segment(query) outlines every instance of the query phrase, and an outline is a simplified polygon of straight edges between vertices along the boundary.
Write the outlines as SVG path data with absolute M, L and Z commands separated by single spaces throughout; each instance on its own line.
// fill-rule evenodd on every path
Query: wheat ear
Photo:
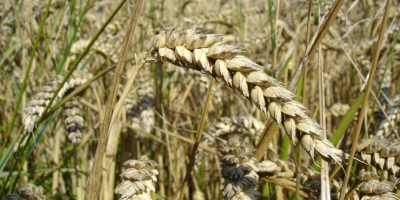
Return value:
M 371 139 L 363 139 L 358 142 L 356 151 L 363 162 L 370 164 L 380 169 L 385 170 L 399 178 L 400 174 L 400 143 L 392 140 L 386 139 L 380 140 L 376 137 Z
M 400 195 L 390 192 L 398 188 L 393 183 L 389 181 L 379 181 L 379 176 L 374 173 L 370 172 L 365 172 L 363 169 L 358 176 L 357 180 L 361 182 L 357 187 L 357 189 L 362 195 L 362 199 L 364 200 L 373 199 L 392 200 L 396 200 L 400 199 Z
M 15 187 L 14 189 L 15 193 L 12 193 L 4 196 L 8 200 L 45 200 L 47 196 L 43 195 L 43 191 L 42 188 L 40 188 L 30 183 L 29 183 L 24 187 Z
M 263 71 L 263 67 L 255 63 L 247 57 L 240 55 L 242 51 L 238 47 L 221 42 L 222 35 L 204 34 L 197 28 L 193 28 L 187 30 L 175 29 L 164 31 L 152 38 L 148 49 L 155 59 L 207 73 L 219 80 L 221 80 L 248 99 L 262 111 L 268 118 L 272 118 L 278 125 L 284 128 L 294 144 L 300 143 L 313 159 L 315 156 L 314 150 L 318 151 L 322 158 L 330 162 L 342 163 L 344 159 L 348 158 L 348 154 L 339 149 L 335 148 L 332 143 L 320 136 L 323 130 L 320 125 L 305 114 L 307 110 L 302 104 L 293 100 L 296 95 L 283 87 L 281 83 L 272 78 Z
M 219 151 L 224 155 L 221 161 L 221 176 L 225 179 L 220 188 L 225 199 L 235 200 L 244 199 L 254 200 L 262 194 L 256 190 L 257 182 L 259 178 L 257 173 L 258 169 L 256 166 L 257 161 L 254 156 L 254 147 L 250 144 L 246 142 L 239 136 L 235 136 L 228 140 L 228 144 L 223 144 Z
M 389 108 L 387 114 L 389 118 L 389 120 L 386 118 L 383 119 L 380 123 L 377 130 L 374 135 L 382 139 L 385 138 L 396 138 L 396 137 L 393 133 L 391 136 L 391 128 L 390 124 L 394 125 L 395 128 L 397 128 L 397 125 L 400 121 L 400 95 L 396 95 L 390 99 L 393 101 L 393 106 Z
M 137 86 L 131 89 L 130 94 L 130 98 L 126 98 L 127 108 L 129 105 L 129 114 L 131 117 L 132 127 L 137 129 L 141 129 L 147 133 L 150 133 L 154 126 L 155 122 L 155 114 L 153 108 L 153 103 L 154 91 L 153 89 L 154 81 L 151 76 L 151 72 L 146 69 L 142 70 L 137 79 Z M 139 102 L 134 102 L 136 97 L 135 95 L 134 95 L 135 91 L 140 98 Z
M 124 181 L 115 188 L 115 193 L 122 194 L 120 200 L 152 200 L 151 192 L 155 192 L 154 184 L 157 180 L 156 175 L 158 175 L 158 170 L 154 168 L 158 166 L 158 165 L 154 160 L 149 160 L 146 156 L 142 156 L 139 160 L 129 160 L 124 163 L 127 168 L 121 175 L 121 177 Z
M 58 75 L 51 79 L 46 85 L 41 88 L 41 92 L 35 95 L 33 99 L 29 102 L 24 110 L 26 114 L 23 120 L 25 125 L 25 129 L 29 131 L 29 132 L 33 132 L 37 118 L 41 117 L 45 108 L 48 104 L 50 100 L 58 86 L 62 81 L 65 75 Z M 91 74 L 86 72 L 80 71 L 74 71 L 67 81 L 63 86 L 57 95 L 56 100 L 62 99 L 66 93 L 70 91 L 84 83 L 93 76 Z
M 66 128 L 68 132 L 68 139 L 75 145 L 80 145 L 82 137 L 82 132 L 84 129 L 83 124 L 84 126 L 84 120 L 82 116 L 82 110 L 81 112 L 82 107 L 81 103 L 79 101 L 77 96 L 75 96 L 64 104 L 63 107 L 64 123 L 65 121 Z
M 255 138 L 256 144 L 258 141 L 261 133 L 264 128 L 263 122 L 251 116 L 246 116 L 221 117 L 219 122 L 216 123 L 207 130 L 211 136 L 206 136 L 204 140 L 201 143 L 202 145 L 210 147 L 216 147 L 216 137 L 221 137 L 233 134 L 241 135 L 239 136 L 244 137 L 249 134 L 252 134 Z M 196 157 L 196 167 L 201 166 L 201 160 L 209 155 L 207 151 L 206 153 L 203 149 L 199 148 Z

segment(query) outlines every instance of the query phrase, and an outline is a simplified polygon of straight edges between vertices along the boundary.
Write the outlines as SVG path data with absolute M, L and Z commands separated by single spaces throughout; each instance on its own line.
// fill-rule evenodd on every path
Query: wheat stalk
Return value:
M 356 180 L 362 182 L 358 184 L 357 189 L 361 194 L 365 194 L 362 197 L 363 200 L 375 199 L 390 200 L 396 200 L 400 199 L 400 195 L 390 192 L 398 188 L 393 183 L 389 181 L 379 181 L 379 176 L 374 173 L 370 172 L 365 172 L 363 169 L 358 176 Z
M 256 164 L 258 171 L 259 176 L 264 178 L 271 177 L 281 178 L 296 179 L 297 170 L 295 164 L 291 162 L 278 159 L 272 160 L 266 160 Z M 300 181 L 301 184 L 321 193 L 321 173 L 312 169 L 301 166 Z M 330 184 L 331 196 L 332 199 L 337 199 L 340 195 L 340 190 L 342 186 L 342 181 L 340 180 L 332 179 Z M 359 199 L 357 193 L 353 193 L 352 199 Z
M 149 45 L 150 53 L 158 60 L 171 63 L 175 65 L 189 68 L 210 74 L 217 79 L 221 80 L 248 99 L 262 111 L 266 117 L 271 118 L 280 126 L 284 128 L 294 144 L 300 143 L 312 158 L 315 158 L 314 150 L 318 151 L 322 158 L 330 162 L 342 163 L 349 155 L 339 149 L 335 148 L 332 143 L 320 136 L 323 130 L 320 125 L 305 114 L 307 110 L 302 104 L 293 100 L 296 95 L 291 92 L 282 86 L 281 83 L 264 73 L 263 68 L 246 57 L 241 55 L 241 51 L 238 47 L 221 42 L 222 35 L 204 34 L 197 28 L 184 30 L 176 29 L 164 31 L 153 38 Z
M 24 111 L 26 115 L 23 120 L 25 125 L 25 129 L 30 132 L 33 132 L 37 118 L 41 117 L 46 106 L 48 106 L 50 100 L 56 90 L 58 86 L 62 81 L 65 75 L 57 75 L 49 81 L 46 85 L 41 88 L 39 93 L 34 96 L 33 100 L 30 101 Z M 85 72 L 76 70 L 78 71 L 74 71 L 70 77 L 60 90 L 55 100 L 59 100 L 63 98 L 65 94 L 69 92 L 84 83 L 93 76 L 92 74 Z

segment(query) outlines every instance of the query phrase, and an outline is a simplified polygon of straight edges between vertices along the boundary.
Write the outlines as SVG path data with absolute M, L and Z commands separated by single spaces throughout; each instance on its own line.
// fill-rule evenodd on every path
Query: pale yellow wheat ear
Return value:
M 400 174 L 400 143 L 394 140 L 386 139 L 378 140 L 378 137 L 368 139 L 363 139 L 359 141 L 357 147 L 356 152 L 358 153 L 358 157 L 364 162 L 369 164 L 379 169 L 387 171 L 392 174 L 399 178 Z
M 117 194 L 122 194 L 120 200 L 152 200 L 151 192 L 155 192 L 155 188 L 154 183 L 158 181 L 156 177 L 158 174 L 158 170 L 154 168 L 158 166 L 157 162 L 150 160 L 145 156 L 143 156 L 138 160 L 128 160 L 123 164 L 128 168 L 120 175 L 123 180 L 123 182 L 116 187 L 115 192 Z
M 12 193 L 4 196 L 8 200 L 46 200 L 46 196 L 44 195 L 43 194 L 43 189 L 34 185 L 30 183 L 29 183 L 24 187 L 15 187 L 14 190 L 15 193 Z
M 34 96 L 32 100 L 28 103 L 24 111 L 26 115 L 23 120 L 24 121 L 25 129 L 30 132 L 33 132 L 35 125 L 37 119 L 42 116 L 44 110 L 48 104 L 53 95 L 57 88 L 64 78 L 64 74 L 60 74 L 50 80 L 46 85 L 41 88 L 39 93 Z M 92 77 L 91 73 L 76 70 L 72 74 L 63 86 L 57 95 L 55 100 L 59 100 L 63 98 L 65 94 L 69 92 L 84 83 Z
M 263 67 L 257 64 L 248 58 L 241 55 L 242 50 L 238 47 L 221 42 L 222 36 L 213 34 L 203 34 L 198 28 L 186 29 L 188 30 L 177 29 L 167 30 L 162 32 L 153 38 L 149 44 L 148 49 L 155 59 L 210 74 L 217 79 L 222 81 L 230 87 L 241 94 L 259 108 L 267 118 L 272 118 L 278 125 L 284 129 L 291 139 L 292 143 L 296 145 L 300 143 L 312 158 L 315 158 L 315 151 L 319 153 L 323 159 L 332 162 L 341 164 L 348 158 L 348 154 L 339 149 L 335 148 L 331 142 L 321 137 L 321 133 L 323 130 L 319 124 L 306 115 L 307 109 L 300 103 L 293 100 L 296 95 L 283 87 L 281 83 L 276 80 L 265 73 Z
M 365 172 L 363 169 L 358 176 L 357 179 L 361 182 L 357 187 L 357 191 L 359 191 L 363 200 L 375 199 L 390 200 L 396 200 L 400 199 L 400 195 L 391 192 L 397 189 L 397 188 L 393 182 L 387 181 L 379 181 L 379 176 L 376 174 L 372 172 Z
M 222 145 L 220 151 L 223 155 L 221 162 L 221 175 L 224 180 L 220 188 L 225 199 L 245 199 L 254 200 L 262 194 L 256 190 L 257 182 L 259 178 L 257 173 L 258 169 L 256 166 L 257 161 L 253 153 L 255 148 L 250 144 L 243 141 L 241 137 L 237 136 L 233 136 L 227 143 Z
M 82 133 L 84 130 L 84 120 L 82 116 L 82 106 L 80 102 L 79 101 L 79 97 L 75 96 L 68 101 L 63 105 L 63 111 L 62 111 L 64 119 L 64 122 L 66 126 L 66 130 L 68 131 L 68 139 L 75 145 L 80 145 L 82 137 Z

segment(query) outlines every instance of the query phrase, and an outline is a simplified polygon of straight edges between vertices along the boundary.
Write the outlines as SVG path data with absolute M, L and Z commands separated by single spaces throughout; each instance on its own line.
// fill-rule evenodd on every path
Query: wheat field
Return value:
M 396 187 L 400 181 L 400 84 L 400 2 L 389 0 L 320 0 L 316 1 L 230 0 L 209 1 L 193 0 L 119 0 L 115 1 L 91 0 L 3 0 L 0 4 L 0 199 L 15 200 L 73 199 L 80 200 L 153 200 L 157 199 L 202 200 L 309 199 L 400 200 L 400 191 Z

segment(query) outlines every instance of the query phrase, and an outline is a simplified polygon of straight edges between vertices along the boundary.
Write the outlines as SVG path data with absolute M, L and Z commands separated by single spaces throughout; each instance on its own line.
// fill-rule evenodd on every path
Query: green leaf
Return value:
M 360 93 L 356 99 L 352 104 L 350 108 L 346 114 L 341 121 L 336 131 L 329 140 L 336 146 L 338 142 L 342 137 L 346 131 L 349 125 L 362 102 L 364 98 L 365 92 L 366 91 L 364 91 Z

